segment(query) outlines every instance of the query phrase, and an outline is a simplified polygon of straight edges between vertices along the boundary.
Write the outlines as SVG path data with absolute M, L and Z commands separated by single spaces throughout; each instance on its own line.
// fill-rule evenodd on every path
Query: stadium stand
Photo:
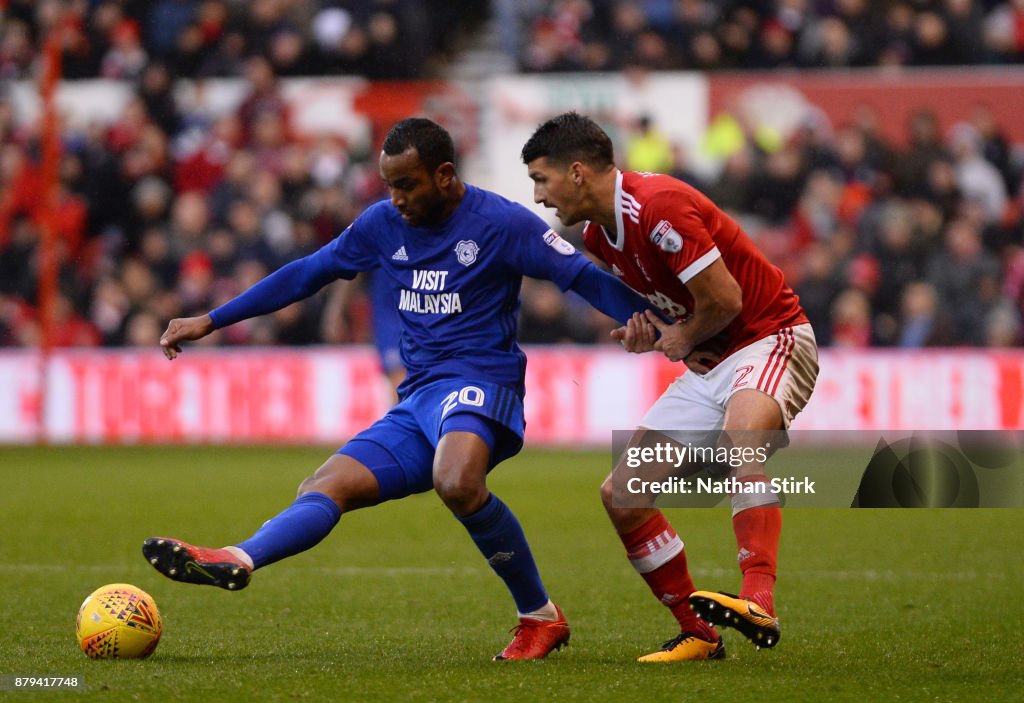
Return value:
M 152 345 L 168 318 L 198 313 L 226 300 L 280 265 L 312 251 L 342 230 L 361 209 L 384 194 L 373 155 L 334 138 L 299 139 L 279 84 L 282 76 L 357 75 L 377 79 L 430 77 L 459 59 L 455 47 L 489 12 L 503 50 L 513 52 L 523 71 L 699 69 L 1018 63 L 1024 60 L 1024 2 L 912 2 L 868 3 L 861 0 L 755 2 L 532 0 L 469 3 L 460 15 L 443 2 L 157 1 L 72 2 L 62 21 L 65 78 L 113 78 L 132 86 L 131 99 L 109 124 L 65 125 L 58 200 L 61 261 L 56 341 L 59 346 Z M 930 111 L 920 110 L 906 126 L 905 145 L 882 135 L 879 113 L 864 109 L 850 125 L 811 120 L 783 142 L 764 137 L 738 113 L 713 122 L 704 142 L 721 145 L 722 170 L 713 178 L 698 174 L 681 148 L 662 137 L 649 119 L 626 125 L 616 149 L 625 168 L 665 170 L 704 189 L 738 219 L 785 272 L 801 298 L 823 346 L 1019 346 L 1024 298 L 1024 202 L 1022 158 L 991 111 L 979 103 L 969 119 L 943 132 Z M 17 119 L 10 92 L 0 93 L 0 346 L 31 346 L 39 342 L 36 279 L 40 230 L 33 206 L 39 187 L 39 126 Z M 213 335 L 209 343 L 232 345 L 367 342 L 370 331 L 367 297 L 356 295 L 341 326 L 323 319 L 324 296 Z M 34 76 L 41 38 L 60 15 L 58 0 L 6 0 L 0 42 L 0 77 L 16 80 Z M 523 341 L 592 343 L 605 341 L 608 323 L 530 283 L 523 291 Z M 183 100 L 176 79 L 242 77 L 246 91 L 236 110 L 214 117 L 201 100 Z
M 716 70 L 722 69 L 964 65 L 988 63 L 1019 63 L 1024 61 L 1024 3 L 964 0 L 872 2 L 865 0 L 736 0 L 724 3 L 704 0 L 562 0 L 558 2 L 498 0 L 497 9 L 502 18 L 502 48 L 516 57 L 523 71 L 574 71 L 617 70 L 638 67 L 654 70 L 681 69 Z
M 64 77 L 137 79 L 150 62 L 157 61 L 172 65 L 180 78 L 241 76 L 247 56 L 265 55 L 279 76 L 356 74 L 379 79 L 423 78 L 452 50 L 458 35 L 479 22 L 486 14 L 486 0 L 464 0 L 456 4 L 439 0 L 372 0 L 368 2 L 349 0 L 252 0 L 102 0 L 67 2 L 63 0 L 5 0 L 0 6 L 5 14 L 0 45 L 0 76 L 10 79 L 28 77 L 40 50 L 43 36 L 56 24 L 62 33 Z

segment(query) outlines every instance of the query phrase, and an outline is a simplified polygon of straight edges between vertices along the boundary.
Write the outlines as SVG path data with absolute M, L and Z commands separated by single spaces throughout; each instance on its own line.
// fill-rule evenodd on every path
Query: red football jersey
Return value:
M 585 246 L 609 266 L 614 274 L 671 318 L 684 319 L 693 313 L 694 299 L 685 284 L 717 259 L 721 259 L 742 290 L 743 302 L 742 311 L 719 336 L 704 344 L 725 356 L 781 329 L 808 321 L 795 294 L 785 281 L 781 270 L 771 264 L 738 225 L 701 192 L 683 182 L 669 176 L 636 172 L 619 172 L 616 183 L 615 208 L 617 232 L 614 238 L 600 225 L 587 221 L 584 231 Z

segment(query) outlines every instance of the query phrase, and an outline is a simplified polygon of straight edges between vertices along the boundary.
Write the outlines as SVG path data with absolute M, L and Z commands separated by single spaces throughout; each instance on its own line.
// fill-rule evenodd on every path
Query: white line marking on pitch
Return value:
M 1005 580 L 1017 577 L 1008 572 L 991 571 L 982 573 L 973 571 L 957 572 L 924 572 L 913 570 L 906 571 L 869 569 L 865 570 L 785 570 L 785 576 L 853 581 L 933 581 L 964 582 L 983 580 Z M 413 576 L 473 576 L 490 574 L 488 569 L 469 567 L 321 567 L 294 566 L 286 568 L 295 571 L 314 572 L 330 576 L 346 577 L 357 576 L 383 576 L 390 577 Z M 131 570 L 142 564 L 44 564 L 32 563 L 6 564 L 0 563 L 0 573 L 45 573 L 77 571 L 94 572 L 111 572 Z M 715 568 L 692 568 L 692 573 L 697 576 L 718 578 L 735 576 L 737 569 Z
M 327 575 L 342 576 L 468 576 L 490 573 L 486 570 L 468 567 L 316 567 L 292 566 L 289 570 L 296 571 L 315 572 Z M 0 573 L 43 573 L 77 571 L 98 572 L 111 572 L 128 570 L 141 566 L 141 564 L 110 564 L 106 565 L 70 564 L 36 564 L 32 563 L 6 564 L 0 563 Z
M 807 578 L 815 578 L 853 581 L 857 580 L 870 581 L 946 581 L 957 582 L 998 579 L 1003 581 L 1012 577 L 1009 572 L 990 572 L 980 573 L 972 571 L 960 572 L 934 572 L 883 570 L 793 570 L 787 569 L 782 572 L 785 577 L 796 576 Z M 695 575 L 705 577 L 729 577 L 737 574 L 737 569 L 711 568 L 694 568 L 690 571 Z

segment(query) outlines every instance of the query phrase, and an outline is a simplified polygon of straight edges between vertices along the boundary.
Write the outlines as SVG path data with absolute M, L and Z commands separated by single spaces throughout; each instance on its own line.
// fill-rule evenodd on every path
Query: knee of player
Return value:
M 633 506 L 637 503 L 636 496 L 627 489 L 628 483 L 628 476 L 626 472 L 616 470 L 603 481 L 600 490 L 602 502 L 609 512 L 618 507 Z
M 603 505 L 607 514 L 614 524 L 618 524 L 623 519 L 627 518 L 630 512 L 629 504 L 620 491 L 615 488 L 609 479 L 601 486 L 601 496 Z
M 300 483 L 297 489 L 297 493 L 296 497 L 301 497 L 305 494 L 319 490 L 316 486 L 316 476 L 309 476 Z
M 316 492 L 326 495 L 334 501 L 344 513 L 361 506 L 361 504 L 343 482 L 336 477 L 317 475 L 313 475 L 301 482 L 297 491 L 297 497 Z
M 607 477 L 601 485 L 600 492 L 602 503 L 609 517 L 616 526 L 625 523 L 631 523 L 635 518 L 638 509 L 643 510 L 654 508 L 654 502 L 652 494 L 636 490 L 636 478 L 630 479 L 628 474 L 617 470 Z
M 608 476 L 602 483 L 600 487 L 600 494 L 602 502 L 606 509 L 609 510 L 614 506 L 616 491 L 614 483 L 611 476 Z
M 487 490 L 486 483 L 472 471 L 462 471 L 454 469 L 435 471 L 434 478 L 434 486 L 435 490 L 444 503 L 454 512 L 459 515 L 468 514 L 479 508 L 487 497 Z
M 314 475 L 306 478 L 299 485 L 297 491 L 297 498 L 310 493 L 318 492 L 327 495 L 337 502 L 335 495 L 337 493 L 330 484 L 329 482 L 324 481 L 322 477 Z

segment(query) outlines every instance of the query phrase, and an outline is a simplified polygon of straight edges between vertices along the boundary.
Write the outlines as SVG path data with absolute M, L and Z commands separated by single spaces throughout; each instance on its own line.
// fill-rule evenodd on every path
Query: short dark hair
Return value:
M 404 152 L 411 147 L 416 149 L 420 161 L 429 173 L 433 173 L 442 163 L 455 162 L 455 150 L 453 141 L 450 135 L 443 127 L 427 118 L 406 118 L 395 124 L 388 133 L 383 143 L 383 150 L 385 154 L 393 156 Z
M 613 145 L 607 133 L 590 118 L 574 112 L 567 112 L 550 119 L 538 127 L 522 149 L 521 157 L 524 164 L 528 164 L 538 158 L 545 157 L 553 161 L 565 164 L 574 161 L 580 161 L 596 167 L 606 167 L 614 165 Z

